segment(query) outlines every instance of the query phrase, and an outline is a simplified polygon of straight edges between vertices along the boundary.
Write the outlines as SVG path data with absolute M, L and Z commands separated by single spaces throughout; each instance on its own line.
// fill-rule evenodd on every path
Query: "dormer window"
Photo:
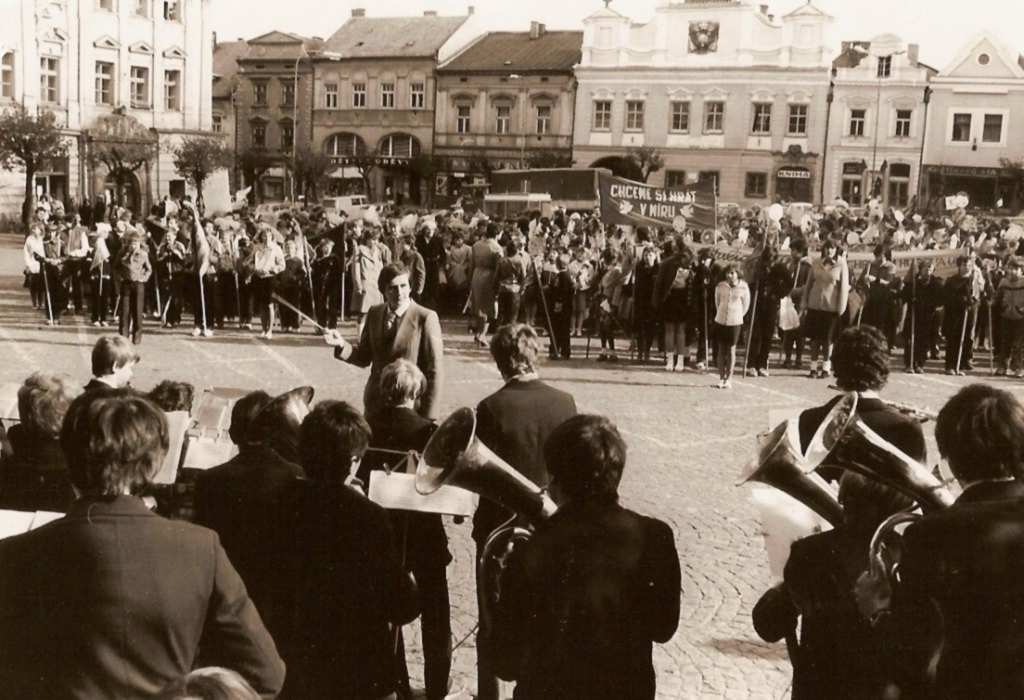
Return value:
M 877 78 L 887 78 L 891 77 L 892 69 L 892 55 L 887 56 L 882 56 L 878 58 L 877 73 Z

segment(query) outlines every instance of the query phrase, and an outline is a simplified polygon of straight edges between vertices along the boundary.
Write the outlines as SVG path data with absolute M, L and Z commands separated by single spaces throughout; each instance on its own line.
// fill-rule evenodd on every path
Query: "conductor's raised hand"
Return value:
M 343 351 L 349 347 L 349 343 L 344 339 L 339 331 L 335 329 L 327 329 L 323 336 L 325 342 L 328 346 L 335 347 L 339 347 L 343 349 Z

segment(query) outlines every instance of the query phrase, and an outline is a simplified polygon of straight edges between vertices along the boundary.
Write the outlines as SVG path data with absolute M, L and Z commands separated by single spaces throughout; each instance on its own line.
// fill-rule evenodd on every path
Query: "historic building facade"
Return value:
M 440 166 L 434 177 L 434 203 L 446 204 L 463 194 L 479 192 L 487 182 L 489 173 L 495 169 L 537 167 L 569 167 L 572 162 L 573 113 L 575 105 L 575 80 L 572 69 L 580 61 L 583 33 L 576 31 L 549 31 L 540 22 L 532 22 L 529 32 L 490 32 L 480 37 L 437 69 L 437 98 L 434 155 Z
M 312 143 L 332 158 L 337 166 L 331 177 L 331 192 L 339 194 L 362 192 L 368 186 L 370 199 L 423 203 L 429 201 L 435 121 L 436 67 L 478 34 L 475 15 L 442 17 L 428 11 L 421 17 L 368 18 L 363 9 L 353 9 L 351 18 L 325 42 L 323 52 L 312 61 L 314 96 L 312 115 Z
M 980 35 L 966 44 L 954 60 L 931 80 L 930 111 L 924 149 L 924 176 L 922 195 L 929 206 L 942 208 L 944 197 L 964 192 L 968 195 L 972 208 L 1018 211 L 1024 203 L 1024 195 L 1019 186 L 1018 172 L 1004 167 L 1006 161 L 1021 161 L 1024 157 L 1024 59 L 1004 47 L 992 36 Z
M 216 35 L 213 56 L 213 75 L 211 127 L 214 133 L 221 134 L 225 143 L 236 155 L 239 151 L 239 131 L 237 126 L 239 106 L 243 96 L 239 89 L 240 83 L 238 59 L 244 57 L 248 49 L 245 39 L 225 42 L 217 41 Z M 232 191 L 240 189 L 242 181 L 236 162 L 230 171 Z
M 822 185 L 826 202 L 840 198 L 855 207 L 863 205 L 873 195 L 879 197 L 885 206 L 906 208 L 917 193 L 924 136 L 928 83 L 935 70 L 918 61 L 918 45 L 905 43 L 899 36 L 885 34 L 868 41 L 843 42 L 842 50 L 835 62 L 833 97 Z
M 247 41 L 247 50 L 237 58 L 238 71 L 235 98 L 236 153 L 242 178 L 246 185 L 255 187 L 254 199 L 275 201 L 290 200 L 300 193 L 294 192 L 292 173 L 297 144 L 300 149 L 309 144 L 311 133 L 313 57 L 322 50 L 323 40 L 317 37 L 308 38 L 281 31 L 273 31 Z
M 190 192 L 188 183 L 174 170 L 172 148 L 183 136 L 211 132 L 212 40 L 206 0 L 21 0 L 0 25 L 0 109 L 20 102 L 30 110 L 52 110 L 67 136 L 70 147 L 68 157 L 36 174 L 36 191 L 72 201 L 104 194 L 115 197 L 114 185 L 103 168 L 90 157 L 91 144 L 118 139 L 121 132 L 147 133 L 159 147 L 158 155 L 130 176 L 122 188 L 123 203 L 140 213 L 165 194 Z M 24 191 L 22 174 L 0 172 L 0 213 L 17 219 Z M 207 183 L 207 202 L 221 202 L 226 195 L 226 172 Z M 103 126 L 119 121 L 128 127 L 102 132 Z
M 651 183 L 672 187 L 703 180 L 716 181 L 721 202 L 764 205 L 781 198 L 797 201 L 815 201 L 827 119 L 827 99 L 833 55 L 829 38 L 832 19 L 809 2 L 780 18 L 770 16 L 766 8 L 735 0 L 659 0 L 653 20 L 639 25 L 607 6 L 585 19 L 581 64 L 576 68 L 577 88 L 574 137 L 575 167 L 607 167 L 625 176 L 639 176 L 627 157 L 632 149 L 651 146 L 664 158 L 664 169 L 651 175 Z

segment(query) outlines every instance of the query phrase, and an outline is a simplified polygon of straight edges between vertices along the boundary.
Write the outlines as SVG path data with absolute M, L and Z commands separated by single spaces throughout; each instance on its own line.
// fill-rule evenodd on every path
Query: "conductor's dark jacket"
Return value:
M 539 487 L 546 487 L 550 479 L 547 470 L 543 452 L 544 445 L 552 431 L 566 420 L 577 414 L 577 407 L 572 396 L 537 379 L 524 381 L 513 379 L 497 391 L 481 401 L 477 408 L 477 437 L 499 457 Z M 480 546 L 496 528 L 511 517 L 511 513 L 489 499 L 481 499 L 473 520 L 473 537 Z
M 652 656 L 653 642 L 667 642 L 677 630 L 680 600 L 680 569 L 672 531 L 664 522 L 636 514 L 615 503 L 567 504 L 538 529 L 532 540 L 516 549 L 501 582 L 502 599 L 494 629 L 500 677 L 517 680 L 515 700 L 653 700 L 656 688 Z
M 213 531 L 184 522 L 167 520 L 150 512 L 139 498 L 124 496 L 111 499 L 82 499 L 75 502 L 66 517 L 25 534 L 0 541 L 0 694 L 10 698 L 148 698 L 196 666 L 223 666 L 241 673 L 261 694 L 272 698 L 283 686 L 285 667 L 241 580 Z

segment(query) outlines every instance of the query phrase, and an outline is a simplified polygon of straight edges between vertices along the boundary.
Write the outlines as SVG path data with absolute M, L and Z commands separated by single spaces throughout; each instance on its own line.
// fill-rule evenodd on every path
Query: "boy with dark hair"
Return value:
M 95 343 L 91 356 L 91 365 L 93 377 L 85 387 L 86 391 L 97 389 L 123 388 L 128 386 L 132 378 L 135 365 L 140 361 L 140 357 L 125 337 L 120 336 L 103 336 Z

